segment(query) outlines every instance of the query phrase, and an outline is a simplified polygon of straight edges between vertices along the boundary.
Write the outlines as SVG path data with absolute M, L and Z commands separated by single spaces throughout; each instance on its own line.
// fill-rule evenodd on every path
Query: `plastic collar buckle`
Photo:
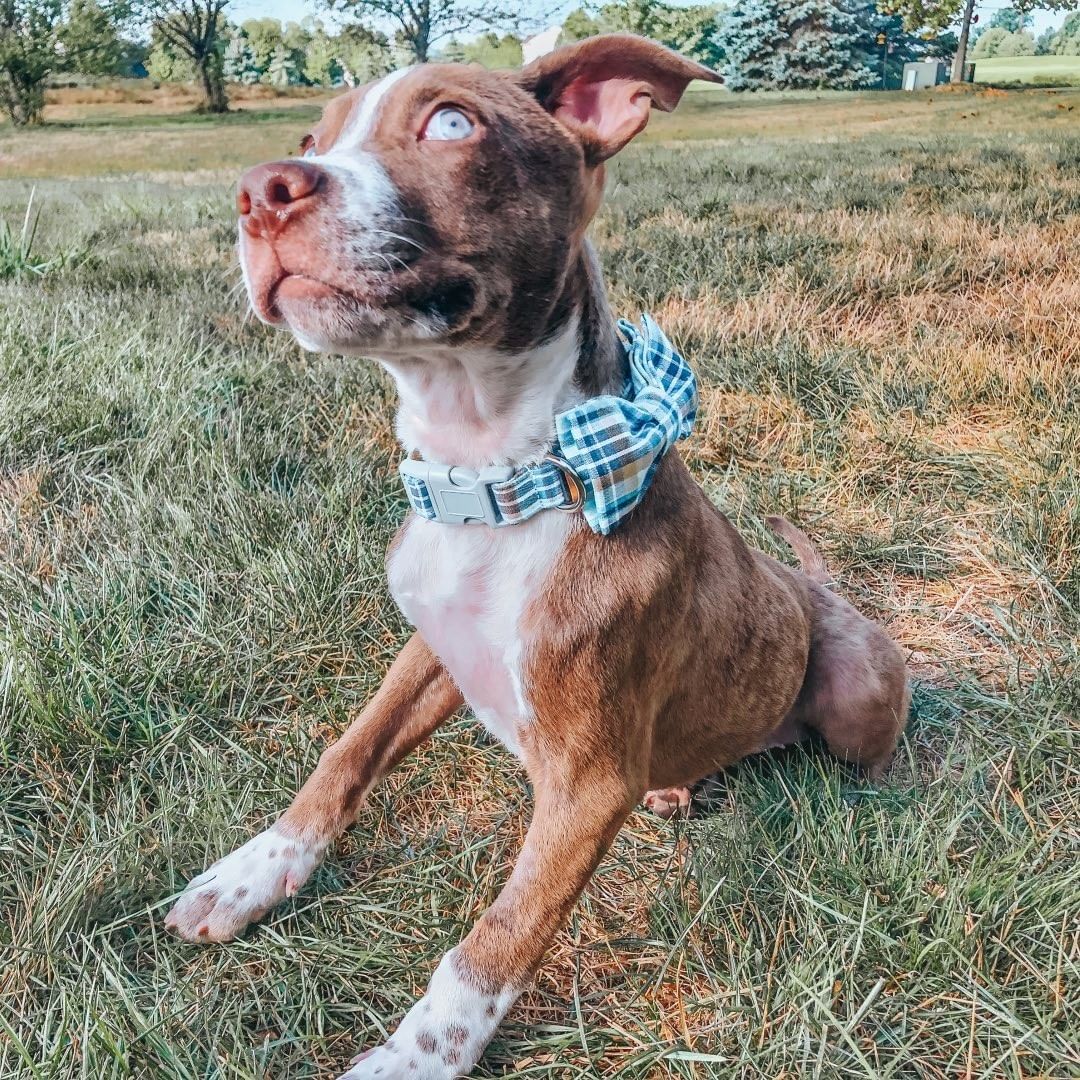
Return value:
M 460 466 L 450 466 L 410 458 L 400 462 L 399 471 L 403 477 L 410 476 L 422 482 L 428 490 L 436 516 L 433 520 L 449 524 L 486 524 L 492 527 L 500 527 L 508 523 L 501 519 L 490 486 L 510 480 L 515 471 L 512 467 L 489 466 L 476 470 Z

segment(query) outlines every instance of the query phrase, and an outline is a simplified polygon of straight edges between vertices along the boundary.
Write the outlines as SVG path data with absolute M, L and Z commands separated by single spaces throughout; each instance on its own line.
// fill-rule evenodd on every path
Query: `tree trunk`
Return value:
M 9 73 L 0 74 L 0 97 L 4 110 L 15 127 L 39 124 L 43 121 L 44 99 L 44 83 L 22 78 L 14 77 Z
M 198 63 L 198 69 L 203 89 L 204 101 L 200 108 L 206 112 L 218 114 L 228 112 L 228 101 L 223 76 L 216 63 L 217 59 L 213 53 L 202 58 Z
M 976 0 L 966 0 L 963 17 L 962 26 L 952 70 L 951 83 L 960 83 L 964 81 L 964 69 L 966 64 L 968 44 L 973 13 Z
M 429 29 L 423 26 L 418 32 L 412 43 L 414 55 L 417 63 L 427 63 L 429 54 Z

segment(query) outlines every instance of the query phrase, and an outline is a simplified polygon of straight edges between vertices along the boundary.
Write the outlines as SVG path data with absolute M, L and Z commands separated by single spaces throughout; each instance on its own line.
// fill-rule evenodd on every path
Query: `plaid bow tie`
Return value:
M 697 408 L 696 379 L 691 369 L 648 315 L 642 317 L 640 330 L 627 320 L 618 321 L 629 363 L 629 378 L 620 397 L 609 395 L 593 398 L 555 417 L 555 446 L 542 463 L 522 467 L 473 470 L 408 459 L 399 466 L 409 503 L 416 513 L 431 520 L 460 524 L 483 523 L 497 527 L 522 522 L 544 509 L 582 510 L 589 526 L 597 533 L 608 534 L 641 502 L 664 454 L 691 431 Z

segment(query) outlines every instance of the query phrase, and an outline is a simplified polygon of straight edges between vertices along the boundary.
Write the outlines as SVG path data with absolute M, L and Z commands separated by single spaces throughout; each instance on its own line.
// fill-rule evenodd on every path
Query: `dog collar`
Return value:
M 593 398 L 555 416 L 555 440 L 552 450 L 538 464 L 516 467 L 486 467 L 478 470 L 408 458 L 398 468 L 412 509 L 421 517 L 447 524 L 485 524 L 494 528 L 517 524 L 548 508 L 582 513 L 593 532 L 608 534 L 641 502 L 666 451 L 690 433 L 696 415 L 697 391 L 694 373 L 650 317 L 642 316 L 640 330 L 627 320 L 618 321 L 630 372 L 622 396 L 606 395 Z

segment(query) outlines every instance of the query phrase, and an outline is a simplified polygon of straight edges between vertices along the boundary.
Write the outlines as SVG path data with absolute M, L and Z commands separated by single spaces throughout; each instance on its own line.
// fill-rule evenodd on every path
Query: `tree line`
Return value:
M 229 19 L 228 0 L 0 0 L 0 105 L 15 125 L 40 121 L 47 81 L 66 72 L 90 75 L 143 73 L 162 81 L 194 81 L 202 87 L 204 110 L 219 112 L 228 109 L 228 84 L 313 85 L 357 85 L 407 64 L 436 59 L 476 62 L 494 68 L 521 64 L 523 25 L 510 0 L 323 0 L 332 24 L 313 18 L 283 24 L 272 18 L 252 18 L 238 24 Z M 972 58 L 1039 53 L 1080 54 L 1080 15 L 1070 15 L 1059 30 L 1032 38 L 1029 0 L 996 12 L 987 27 L 979 27 L 975 0 L 734 0 L 730 3 L 674 4 L 659 0 L 612 0 L 573 10 L 564 20 L 561 41 L 573 41 L 604 32 L 627 31 L 651 37 L 722 72 L 731 90 L 898 87 L 903 63 L 922 58 L 954 59 L 954 77 L 959 77 L 970 46 Z M 1040 0 L 1040 8 L 1075 9 L 1080 0 Z

